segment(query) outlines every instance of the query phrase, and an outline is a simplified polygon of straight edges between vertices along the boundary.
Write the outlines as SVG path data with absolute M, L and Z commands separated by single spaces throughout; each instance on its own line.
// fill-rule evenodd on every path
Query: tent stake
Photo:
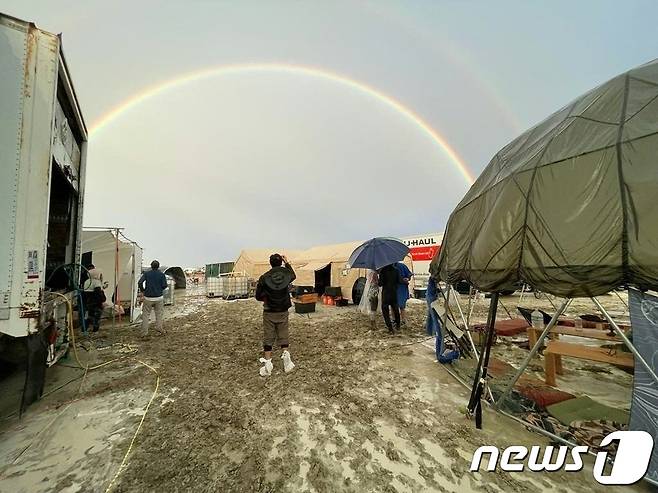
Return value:
M 559 316 L 562 315 L 572 300 L 571 298 L 567 298 L 557 310 L 549 323 L 545 328 L 538 339 L 534 346 L 530 351 L 528 355 L 521 365 L 512 379 L 505 388 L 497 403 L 497 407 L 501 409 L 503 404 L 510 394 L 513 387 L 525 370 L 532 359 L 537 353 L 540 347 L 542 347 L 543 343 L 549 332 L 557 323 Z
M 658 377 L 651 367 L 637 350 L 633 344 L 619 327 L 606 310 L 600 303 L 597 298 L 593 297 L 592 300 L 593 301 L 621 339 L 637 359 L 645 368 L 654 381 L 658 384 Z

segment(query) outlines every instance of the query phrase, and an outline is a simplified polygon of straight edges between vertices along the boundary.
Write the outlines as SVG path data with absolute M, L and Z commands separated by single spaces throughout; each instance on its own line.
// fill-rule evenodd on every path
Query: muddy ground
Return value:
M 291 315 L 291 351 L 297 369 L 285 375 L 277 352 L 273 375 L 265 379 L 258 375 L 261 338 L 261 307 L 253 300 L 229 302 L 190 295 L 180 299 L 166 322 L 167 335 L 140 340 L 134 328 L 125 325 L 111 330 L 106 326 L 100 336 L 80 350 L 80 360 L 96 364 L 121 358 L 84 376 L 83 370 L 61 366 L 49 373 L 51 390 L 75 376 L 79 379 L 47 395 L 20 420 L 11 416 L 0 423 L 0 491 L 104 491 L 139 492 L 164 491 L 253 491 L 380 492 L 423 491 L 486 492 L 595 491 L 604 489 L 593 481 L 590 469 L 577 473 L 470 473 L 469 468 L 473 452 L 479 445 L 546 444 L 545 438 L 527 431 L 521 425 L 486 409 L 484 430 L 479 432 L 463 413 L 469 394 L 435 360 L 423 331 L 425 304 L 410 304 L 408 327 L 397 338 L 385 335 L 381 321 L 377 330 L 370 330 L 368 319 L 353 308 L 321 307 L 311 316 Z M 605 491 L 636 491 L 644 488 L 636 486 L 628 489 L 606 487 Z M 159 387 L 150 407 L 145 411 L 159 376 Z M 143 424 L 131 447 L 131 441 L 142 418 Z M 130 448 L 124 467 L 119 466 Z

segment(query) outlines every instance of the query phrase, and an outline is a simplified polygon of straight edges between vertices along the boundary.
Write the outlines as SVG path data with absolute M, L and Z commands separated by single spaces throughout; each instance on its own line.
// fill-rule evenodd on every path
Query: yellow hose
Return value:
M 50 294 L 52 294 L 60 297 L 64 299 L 67 305 L 67 323 L 69 335 L 73 348 L 75 358 L 79 365 L 81 369 L 88 369 L 88 365 L 85 367 L 80 360 L 75 342 L 75 336 L 73 326 L 73 310 L 71 301 L 67 297 L 60 293 L 54 292 Z
M 156 369 L 141 360 L 136 360 L 156 374 L 156 383 L 154 391 L 147 405 L 134 435 L 119 467 L 115 475 L 107 487 L 104 493 L 109 493 L 115 482 L 126 466 L 128 457 L 132 450 L 150 407 L 156 396 L 159 388 L 160 380 L 160 376 Z
M 154 367 L 140 360 L 136 360 L 150 370 L 156 375 L 155 388 L 148 403 L 133 437 L 115 475 L 105 491 L 106 493 L 110 491 L 126 466 L 130 454 L 141 430 L 152 403 L 158 393 L 160 386 L 160 375 Z M 82 386 L 89 370 L 94 370 L 110 364 L 123 358 L 124 357 L 115 358 L 95 366 L 83 365 L 78 354 L 78 349 L 75 340 L 75 332 L 73 329 L 73 306 L 68 298 L 60 293 L 51 293 L 64 299 L 68 310 L 67 322 L 69 334 L 73 348 L 73 353 L 78 364 L 85 372 L 84 376 L 80 385 L 78 392 L 82 391 Z M 71 403 L 47 425 L 44 430 L 50 426 L 71 404 Z M 19 456 L 27 450 L 28 446 Z
M 159 388 L 160 380 L 160 376 L 156 369 L 141 360 L 136 360 L 141 364 L 151 370 L 156 376 L 156 384 L 152 395 L 147 405 L 134 435 L 119 467 L 115 475 L 105 491 L 109 492 L 120 475 L 126 466 L 128 458 L 132 450 L 150 407 L 156 396 Z M 77 393 L 81 391 L 84 380 L 89 370 L 100 368 L 110 364 L 125 357 L 126 356 L 119 357 L 100 364 L 93 367 L 83 365 L 79 358 L 75 341 L 75 336 L 73 326 L 73 310 L 71 301 L 65 296 L 60 293 L 51 293 L 64 299 L 67 305 L 67 320 L 68 330 L 74 352 L 75 358 L 81 369 L 85 369 L 85 374 Z M 73 403 L 71 402 L 42 431 L 44 431 Z M 15 462 L 29 448 L 32 443 L 29 444 L 14 461 Z

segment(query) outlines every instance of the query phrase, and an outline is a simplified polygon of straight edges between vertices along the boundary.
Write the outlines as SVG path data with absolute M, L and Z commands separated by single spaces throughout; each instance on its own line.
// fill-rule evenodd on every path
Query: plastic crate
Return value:
M 316 303 L 302 303 L 296 302 L 294 303 L 295 307 L 295 313 L 302 314 L 315 312 L 316 307 Z

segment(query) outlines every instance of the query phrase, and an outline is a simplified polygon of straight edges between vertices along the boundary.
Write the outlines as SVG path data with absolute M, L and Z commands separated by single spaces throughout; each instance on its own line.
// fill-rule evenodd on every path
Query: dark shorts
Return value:
M 284 312 L 263 312 L 263 327 L 264 331 L 263 336 L 263 346 L 274 346 L 277 341 L 279 346 L 287 346 L 289 343 L 289 330 L 289 315 L 288 310 Z

